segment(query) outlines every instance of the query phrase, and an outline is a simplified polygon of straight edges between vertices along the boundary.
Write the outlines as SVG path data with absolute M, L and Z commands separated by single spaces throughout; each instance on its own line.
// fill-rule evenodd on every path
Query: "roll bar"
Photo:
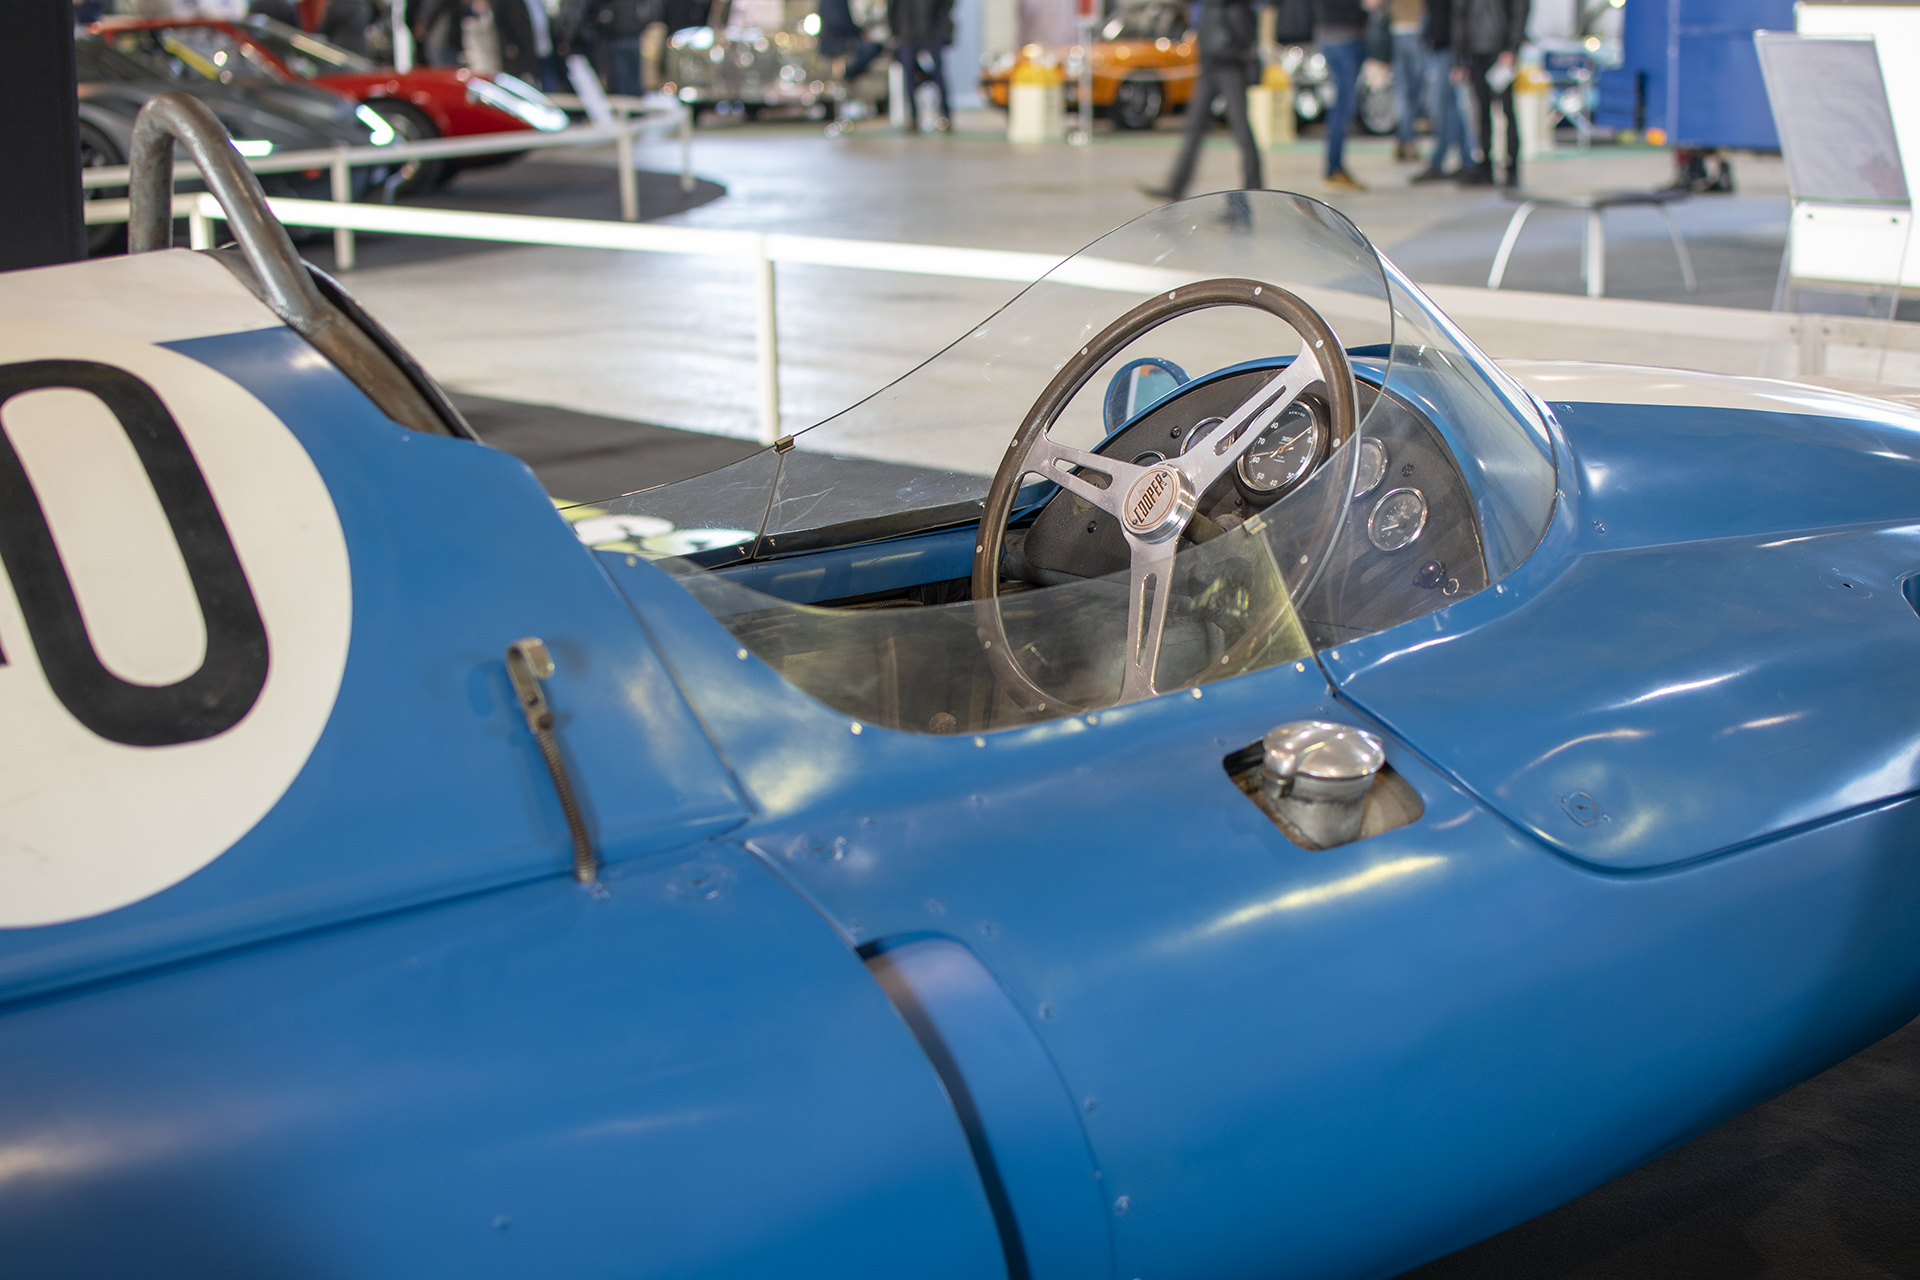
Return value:
M 221 122 L 205 105 L 186 93 L 171 91 L 154 96 L 141 109 L 134 123 L 129 181 L 129 249 L 133 254 L 172 247 L 173 147 L 176 140 L 187 150 L 212 195 L 218 200 L 253 278 L 246 282 L 269 308 L 359 386 L 385 414 L 403 426 L 431 434 L 472 437 L 457 414 L 425 376 L 371 334 L 325 295 L 281 224 L 273 217 L 258 179 L 244 163 Z

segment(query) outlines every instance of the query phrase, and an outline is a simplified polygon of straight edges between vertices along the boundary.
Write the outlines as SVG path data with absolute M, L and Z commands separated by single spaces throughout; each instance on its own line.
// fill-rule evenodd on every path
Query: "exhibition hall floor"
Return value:
M 363 236 L 363 265 L 344 280 L 447 384 L 476 394 L 749 438 L 756 431 L 752 276 L 746 263 L 609 251 L 397 240 Z M 660 220 L 675 225 L 1066 254 L 1157 204 L 1136 188 L 1163 179 L 1178 138 L 1170 126 L 1148 135 L 1101 134 L 1091 147 L 1012 147 L 990 129 L 997 116 L 963 112 L 956 134 L 911 136 L 872 125 L 829 139 L 818 125 L 779 123 L 701 128 L 694 148 L 695 172 L 727 194 Z M 783 430 L 803 428 L 868 395 L 962 334 L 1019 291 L 1014 283 L 785 265 L 777 271 Z M 1741 158 L 1739 195 L 1696 198 L 1675 209 L 1700 273 L 1700 293 L 1686 296 L 1663 223 L 1649 210 L 1608 214 L 1609 296 L 1766 308 L 1772 295 L 1786 219 L 1784 176 L 1778 161 Z M 1393 162 L 1390 143 L 1367 139 L 1353 146 L 1349 166 L 1373 191 L 1330 198 L 1409 274 L 1422 283 L 1481 286 L 1513 206 L 1495 190 L 1407 184 L 1414 167 Z M 611 214 L 611 150 L 462 174 L 437 204 L 603 218 Z M 1506 281 L 1516 291 L 1579 292 L 1580 217 L 1542 209 L 1525 229 Z M 1530 164 L 1528 184 L 1544 189 L 1659 186 L 1670 176 L 1667 153 L 1647 148 L 1607 148 Z M 1319 144 L 1307 140 L 1268 155 L 1267 185 L 1318 194 Z M 1218 135 L 1203 156 L 1196 192 L 1232 181 L 1238 154 Z M 1574 334 L 1555 344 L 1571 357 L 1629 359 L 1635 355 Z M 677 147 L 665 139 L 640 144 L 638 162 L 655 171 L 677 166 Z M 604 190 L 583 181 L 596 161 L 607 171 Z M 643 188 L 643 207 L 666 182 L 654 177 Z M 316 262 L 331 264 L 325 245 L 313 246 Z
M 637 253 L 368 237 L 346 284 L 447 384 L 484 437 L 528 461 L 557 499 L 590 500 L 719 466 L 754 448 L 756 391 L 751 277 L 745 264 Z M 1920 1023 L 1915 1023 L 1832 1070 L 1558 1210 L 1409 1274 L 1423 1277 L 1852 1277 L 1920 1275 Z M 994 130 L 998 116 L 966 112 L 953 135 L 910 136 L 872 125 L 829 139 L 818 125 L 768 123 L 702 128 L 694 152 L 701 186 L 684 198 L 671 177 L 643 174 L 642 213 L 665 224 L 1066 254 L 1156 204 L 1136 188 L 1163 179 L 1177 134 L 1103 135 L 1091 147 L 1010 148 Z M 1019 291 L 1013 283 L 801 266 L 777 271 L 784 431 L 802 428 L 868 395 L 950 342 Z M 1697 197 L 1675 208 L 1700 278 L 1699 293 L 1685 294 L 1663 223 L 1644 209 L 1608 216 L 1609 297 L 1765 310 L 1772 297 L 1788 209 L 1779 161 L 1740 157 L 1737 195 Z M 1417 282 L 1480 287 L 1513 207 L 1497 190 L 1409 185 L 1387 142 L 1359 141 L 1348 166 L 1372 191 L 1329 198 Z M 433 204 L 597 219 L 613 216 L 612 154 L 576 154 L 465 174 Z M 1670 176 L 1668 153 L 1646 148 L 1598 148 L 1529 165 L 1528 186 L 1544 191 L 1661 186 Z M 1508 271 L 1507 287 L 1536 294 L 1579 294 L 1580 218 L 1543 209 L 1528 227 Z M 1626 359 L 1617 334 L 1564 326 L 1523 354 Z M 1269 154 L 1267 185 L 1319 195 L 1317 140 Z M 1196 191 L 1231 182 L 1238 156 L 1219 135 L 1205 155 Z M 640 164 L 671 171 L 678 153 L 664 140 L 640 144 Z M 1468 327 L 1498 356 L 1515 331 Z M 328 246 L 311 242 L 309 256 L 330 267 Z

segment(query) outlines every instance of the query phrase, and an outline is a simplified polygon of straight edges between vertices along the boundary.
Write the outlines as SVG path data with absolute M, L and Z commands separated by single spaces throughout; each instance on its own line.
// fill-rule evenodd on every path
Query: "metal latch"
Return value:
M 556 670 L 548 650 L 541 638 L 527 637 L 510 644 L 506 652 L 506 669 L 529 727 L 536 740 L 559 797 L 572 840 L 575 877 L 581 884 L 597 883 L 597 858 L 571 781 L 553 733 L 554 719 L 542 685 Z

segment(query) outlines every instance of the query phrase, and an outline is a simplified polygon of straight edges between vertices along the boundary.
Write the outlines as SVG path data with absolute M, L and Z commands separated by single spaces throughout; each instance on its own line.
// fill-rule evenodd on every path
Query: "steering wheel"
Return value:
M 1223 278 L 1193 283 L 1142 303 L 1109 325 L 1060 369 L 1025 417 L 997 471 L 984 504 L 972 570 L 975 623 L 988 660 L 1003 687 L 1031 712 L 1062 708 L 1064 700 L 1040 687 L 1020 665 L 1007 638 L 999 600 L 999 571 L 1006 527 L 1023 475 L 1034 473 L 1114 517 L 1129 551 L 1128 613 L 1120 703 L 1155 696 L 1159 652 L 1171 595 L 1171 568 L 1181 539 L 1194 517 L 1200 499 L 1311 385 L 1324 382 L 1330 417 L 1331 450 L 1346 442 L 1357 429 L 1357 395 L 1351 365 L 1330 324 L 1306 302 L 1282 288 L 1249 279 Z M 1080 389 L 1115 354 L 1139 336 L 1179 316 L 1215 306 L 1243 306 L 1267 312 L 1286 322 L 1303 339 L 1300 353 L 1283 372 L 1247 397 L 1230 415 L 1195 433 L 1181 455 L 1143 466 L 1073 448 L 1052 439 L 1047 432 Z M 1233 646 L 1250 650 L 1262 640 L 1257 626 Z

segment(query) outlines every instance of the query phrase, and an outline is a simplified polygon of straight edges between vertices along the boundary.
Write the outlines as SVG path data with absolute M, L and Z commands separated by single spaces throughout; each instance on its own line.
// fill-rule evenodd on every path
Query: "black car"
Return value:
M 221 84 L 182 68 L 177 75 L 166 63 L 125 54 L 97 36 L 77 35 L 75 48 L 81 159 L 84 168 L 126 165 L 130 153 L 133 122 L 140 107 L 154 95 L 174 89 L 191 93 L 215 113 L 242 151 L 248 155 L 373 144 L 375 122 L 362 118 L 360 104 L 330 91 L 309 86 L 236 80 Z M 332 195 L 329 175 L 310 170 L 259 175 L 268 195 L 325 199 Z M 89 253 L 114 252 L 124 237 L 124 224 L 104 223 L 88 227 Z M 388 174 L 379 167 L 353 169 L 353 189 L 356 200 L 385 181 Z M 88 199 L 125 198 L 125 188 L 91 188 L 85 193 Z

